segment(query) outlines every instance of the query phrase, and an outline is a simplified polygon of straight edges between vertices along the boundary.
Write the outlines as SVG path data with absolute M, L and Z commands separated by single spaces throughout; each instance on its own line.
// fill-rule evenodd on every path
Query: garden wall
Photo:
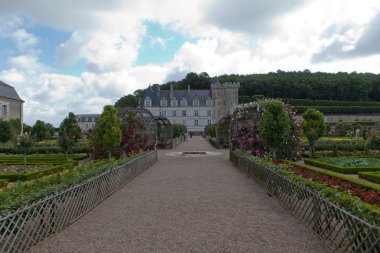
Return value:
M 151 166 L 157 159 L 157 151 L 152 151 L 125 164 L 107 171 L 89 180 L 58 193 L 50 196 L 43 200 L 39 201 L 32 205 L 17 211 L 5 217 L 0 218 L 0 252 L 24 252 L 28 251 L 34 246 L 51 236 L 63 230 L 77 219 L 89 211 L 113 193 L 130 181 L 136 176 Z
M 315 194 L 315 193 L 299 184 L 292 181 L 265 167 L 256 163 L 249 159 L 238 155 L 230 150 L 230 160 L 243 172 L 251 176 L 258 182 L 265 187 L 270 195 L 277 198 L 282 205 L 294 215 L 309 226 L 332 248 L 334 252 L 380 252 L 380 228 L 369 224 L 361 220 L 335 205 Z

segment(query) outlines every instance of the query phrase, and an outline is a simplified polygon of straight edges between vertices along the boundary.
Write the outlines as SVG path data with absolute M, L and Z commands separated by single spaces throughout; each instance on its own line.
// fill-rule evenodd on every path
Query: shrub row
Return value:
M 318 167 L 344 174 L 357 174 L 358 172 L 371 171 L 380 171 L 380 167 L 369 167 L 371 166 L 365 167 L 346 167 L 330 164 L 319 161 L 318 160 L 308 159 L 306 159 L 305 157 L 304 162 L 309 165 Z
M 325 114 L 367 114 L 380 113 L 380 106 L 328 106 L 295 106 L 294 109 L 296 110 L 297 114 L 301 114 L 310 108 L 313 108 Z
M 51 167 L 31 172 L 21 173 L 0 173 L 0 179 L 5 179 L 11 181 L 25 181 L 42 177 L 48 175 L 55 174 L 55 173 L 63 171 L 65 169 L 72 169 L 74 165 L 73 163 L 66 163 L 64 164 L 58 165 Z
M 32 147 L 28 152 L 28 154 L 56 154 L 63 153 L 62 149 L 58 147 Z M 8 154 L 20 154 L 22 153 L 19 148 L 13 147 L 0 147 L 0 155 L 1 153 Z M 84 147 L 74 147 L 73 149 L 73 153 L 89 153 L 90 151 L 90 147 L 82 146 Z
M 356 140 L 350 141 L 349 140 L 345 141 L 341 140 L 343 141 L 317 141 L 314 146 L 316 152 L 317 151 L 325 151 L 323 150 L 332 151 L 337 151 L 335 152 L 342 151 L 362 151 L 366 150 L 367 145 L 367 141 L 360 141 Z M 309 150 L 309 144 L 306 142 L 303 143 L 305 150 Z
M 380 172 L 359 172 L 358 175 L 359 173 L 359 178 L 365 179 L 372 182 L 379 184 L 380 184 Z
M 346 101 L 326 100 L 320 100 L 300 99 L 296 99 L 284 98 L 283 101 L 287 102 L 294 106 L 343 106 L 347 107 L 348 106 L 380 106 L 380 102 L 357 101 Z
M 380 186 L 374 185 L 375 184 L 370 184 L 354 178 L 338 173 L 330 171 L 328 171 L 313 167 L 304 164 L 300 164 L 292 161 L 284 160 L 282 162 L 292 165 L 320 173 L 326 175 L 343 180 L 344 181 L 352 183 L 368 189 L 377 190 L 375 191 L 380 191 Z M 361 173 L 377 173 L 375 172 L 359 172 L 359 178 Z

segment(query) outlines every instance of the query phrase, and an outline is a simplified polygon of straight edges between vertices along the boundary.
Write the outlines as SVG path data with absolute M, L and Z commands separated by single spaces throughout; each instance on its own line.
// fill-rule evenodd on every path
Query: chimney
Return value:
M 190 85 L 188 85 L 188 93 L 190 96 Z
M 173 98 L 174 93 L 173 88 L 173 84 L 170 84 L 170 98 Z

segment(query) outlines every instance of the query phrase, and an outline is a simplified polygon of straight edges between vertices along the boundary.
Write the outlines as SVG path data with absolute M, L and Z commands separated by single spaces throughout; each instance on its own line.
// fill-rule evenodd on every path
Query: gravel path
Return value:
M 328 247 L 308 228 L 291 215 L 253 181 L 237 170 L 228 160 L 228 151 L 215 149 L 200 137 L 194 137 L 180 145 L 174 150 L 159 150 L 158 162 L 62 232 L 46 241 L 31 252 L 48 252 L 329 252 Z M 166 156 L 167 152 L 191 150 L 220 152 L 222 155 L 196 158 Z

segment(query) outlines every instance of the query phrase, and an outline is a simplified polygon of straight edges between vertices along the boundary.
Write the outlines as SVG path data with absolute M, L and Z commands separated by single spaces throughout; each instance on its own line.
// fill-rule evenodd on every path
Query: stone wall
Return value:
M 7 105 L 8 112 L 7 113 L 7 119 L 20 119 L 22 122 L 23 110 L 23 103 L 20 101 L 14 100 L 1 97 L 0 100 L 0 105 Z M 0 117 L 2 117 L 2 111 L 1 111 L 0 112 Z M 0 110 L 3 110 L 2 109 L 1 107 Z

